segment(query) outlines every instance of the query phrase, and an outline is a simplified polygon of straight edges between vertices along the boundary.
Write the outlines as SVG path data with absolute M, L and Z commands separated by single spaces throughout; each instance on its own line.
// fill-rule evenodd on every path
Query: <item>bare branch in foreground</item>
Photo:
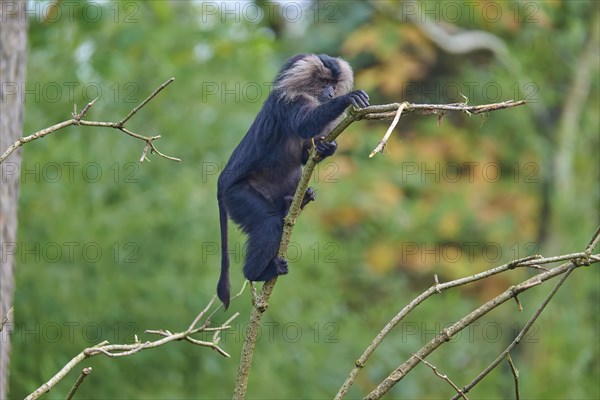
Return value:
M 86 126 L 111 128 L 119 130 L 130 136 L 143 141 L 146 143 L 142 154 L 141 161 L 145 160 L 148 149 L 162 157 L 169 160 L 180 162 L 179 158 L 168 156 L 162 153 L 158 150 L 153 142 L 161 137 L 160 135 L 148 137 L 132 132 L 125 128 L 125 123 L 136 113 L 168 85 L 175 80 L 170 78 L 159 87 L 141 103 L 128 113 L 126 117 L 117 122 L 110 122 L 88 121 L 83 119 L 87 112 L 94 104 L 97 99 L 91 100 L 78 114 L 75 109 L 72 115 L 72 119 L 64 121 L 36 132 L 28 136 L 20 138 L 7 148 L 0 157 L 0 164 L 6 160 L 14 151 L 24 144 L 46 136 L 56 131 L 72 125 L 77 126 L 81 125 Z
M 255 344 L 257 339 L 261 320 L 264 313 L 268 307 L 268 302 L 277 280 L 277 276 L 264 284 L 260 293 L 256 298 L 247 328 L 233 395 L 233 399 L 245 399 Z M 305 166 L 287 215 L 284 220 L 284 226 L 277 256 L 284 258 L 291 238 L 292 231 L 301 210 L 300 206 L 306 190 L 317 163 L 315 147 L 313 146 L 308 160 Z M 361 109 L 357 109 L 351 106 L 345 111 L 345 115 L 333 130 L 325 137 L 324 141 L 333 141 L 350 125 L 354 122 L 363 119 L 390 119 L 395 117 L 403 103 L 394 103 L 392 104 L 369 106 Z M 438 113 L 444 111 L 460 111 L 470 114 L 484 113 L 525 104 L 525 101 L 514 101 L 510 100 L 502 103 L 480 106 L 467 106 L 461 103 L 444 105 L 416 104 L 406 103 L 401 113 L 420 111 L 426 113 Z
M 385 338 L 407 315 L 428 298 L 445 290 L 470 283 L 493 276 L 500 273 L 520 267 L 525 267 L 524 263 L 529 262 L 533 260 L 537 261 L 544 258 L 540 255 L 526 257 L 467 277 L 439 284 L 438 280 L 428 289 L 414 299 L 398 313 L 395 317 L 391 319 L 370 344 L 356 362 L 355 366 L 338 392 L 335 399 L 342 399 L 349 389 L 359 372 L 363 368 L 370 357 Z
M 469 391 L 495 368 L 509 353 L 523 338 L 548 304 L 558 290 L 566 280 L 571 273 L 576 267 L 585 264 L 579 264 L 577 260 L 572 260 L 569 267 L 536 311 L 524 326 L 517 336 L 505 350 L 486 368 L 472 381 L 462 389 L 465 394 Z
M 85 349 L 72 359 L 57 373 L 49 380 L 29 395 L 25 400 L 32 400 L 37 399 L 49 391 L 83 360 L 101 354 L 111 357 L 119 357 L 131 355 L 143 350 L 158 347 L 174 341 L 185 340 L 193 344 L 205 347 L 209 347 L 225 357 L 231 357 L 219 346 L 220 334 L 223 330 L 230 329 L 230 323 L 240 315 L 236 313 L 225 322 L 216 327 L 210 327 L 210 316 L 204 319 L 204 323 L 200 324 L 201 321 L 215 301 L 214 295 L 205 309 L 201 311 L 192 324 L 184 331 L 176 333 L 172 333 L 167 330 L 146 330 L 145 333 L 162 336 L 162 338 L 151 341 L 140 342 L 136 335 L 135 343 L 129 344 L 110 344 L 107 340 L 95 346 Z M 193 338 L 192 335 L 207 331 L 215 331 L 212 341 L 204 341 Z
M 512 269 L 525 267 L 545 271 L 512 288 L 493 299 L 443 331 L 427 345 L 417 352 L 418 357 L 424 358 L 442 344 L 469 324 L 499 305 L 522 292 L 540 284 L 553 277 L 566 272 L 571 263 L 568 263 L 550 270 L 545 270 L 539 264 L 548 264 L 568 260 L 579 266 L 600 262 L 600 255 L 591 255 L 591 251 L 600 240 L 600 227 L 594 235 L 584 252 L 574 253 L 550 257 L 544 257 L 537 255 L 527 257 L 466 277 L 443 283 L 436 282 L 428 289 L 414 299 L 387 323 L 355 363 L 355 367 L 351 371 L 335 397 L 338 400 L 344 398 L 361 370 L 370 357 L 385 338 L 407 315 L 428 298 L 445 290 L 487 278 Z M 415 355 L 399 367 L 374 391 L 366 398 L 379 398 L 408 373 L 420 361 Z M 389 386 L 382 392 L 384 383 Z
M 516 295 L 541 284 L 554 277 L 564 274 L 563 278 L 557 284 L 514 341 L 499 358 L 500 362 L 506 355 L 522 338 L 549 302 L 554 294 L 562 284 L 568 275 L 576 268 L 593 263 L 600 262 L 600 254 L 594 255 L 584 252 L 523 262 L 521 266 L 533 262 L 537 264 L 548 263 L 567 258 L 569 262 L 544 272 L 540 273 L 525 281 L 508 289 L 450 326 L 444 329 L 432 340 L 415 353 L 416 355 L 404 362 L 377 386 L 365 399 L 379 399 L 410 372 L 419 361 L 417 357 L 424 358 L 443 344 L 449 341 L 455 335 L 475 321 Z M 464 394 L 493 369 L 498 364 L 496 360 L 473 381 L 462 389 Z M 354 379 L 352 370 L 350 383 L 346 382 L 336 397 L 341 399 L 341 395 L 345 394 Z

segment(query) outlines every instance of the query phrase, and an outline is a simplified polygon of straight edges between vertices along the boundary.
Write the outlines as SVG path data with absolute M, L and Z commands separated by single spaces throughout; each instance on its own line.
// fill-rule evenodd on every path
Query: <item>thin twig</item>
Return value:
M 117 122 L 89 121 L 82 119 L 90 108 L 93 106 L 97 99 L 92 100 L 83 108 L 81 112 L 77 113 L 75 108 L 72 114 L 72 119 L 67 120 L 43 129 L 25 137 L 21 137 L 8 147 L 0 157 L 0 164 L 6 160 L 8 156 L 24 144 L 46 136 L 54 132 L 69 126 L 85 126 L 111 128 L 119 130 L 134 138 L 144 141 L 146 144 L 142 153 L 141 162 L 145 159 L 148 151 L 148 147 L 155 153 L 164 158 L 170 160 L 180 162 L 179 158 L 166 155 L 160 152 L 156 147 L 153 142 L 161 137 L 160 135 L 147 137 L 133 132 L 125 128 L 124 125 L 128 120 L 169 84 L 175 79 L 171 78 L 164 83 L 158 88 L 139 105 L 129 112 L 126 117 Z
M 467 396 L 463 393 L 460 389 L 446 374 L 442 374 L 437 371 L 437 367 L 428 362 L 417 355 L 413 353 L 413 356 L 417 357 L 421 362 L 430 368 L 431 368 L 435 375 L 439 377 L 444 380 L 452 386 L 458 394 L 466 400 L 468 400 Z
M 92 372 L 92 368 L 90 367 L 85 367 L 87 368 L 83 368 L 82 372 L 78 377 L 70 390 L 67 395 L 65 399 L 66 400 L 71 400 L 73 397 L 75 393 L 86 377 Z
M 435 292 L 437 293 L 441 293 L 441 290 L 437 287 L 440 285 L 439 280 L 439 278 L 437 274 L 434 274 L 434 282 Z
M 195 327 L 198 322 L 211 307 L 215 300 L 216 296 L 214 294 L 213 296 L 207 305 L 197 316 L 192 322 L 188 328 L 188 331 L 192 331 Z
M 518 311 L 523 311 L 523 307 L 517 295 L 515 294 L 514 298 L 516 303 L 517 303 Z
M 384 136 L 374 150 L 370 153 L 369 158 L 371 158 L 376 154 L 382 152 L 391 134 L 399 121 L 401 115 L 403 111 L 409 104 L 408 102 L 403 102 L 399 107 L 391 124 L 386 132 Z
M 143 107 L 150 101 L 161 91 L 168 85 L 173 82 L 175 78 L 173 77 L 172 77 L 162 84 L 153 92 L 141 103 L 136 107 L 132 110 L 130 112 L 127 116 L 120 121 L 119 120 L 119 125 L 122 126 L 134 115 Z
M 511 371 L 513 375 L 515 386 L 515 400 L 520 400 L 519 381 L 519 372 L 515 365 L 514 364 L 512 359 L 509 352 L 508 354 L 507 352 L 506 358 L 511 370 Z
M 141 162 L 145 161 L 146 159 L 149 163 L 151 161 L 147 158 L 147 154 L 150 148 L 149 144 L 147 142 L 145 146 L 144 146 L 142 154 L 139 160 Z
M 231 302 L 237 298 L 241 296 L 247 286 L 249 281 L 245 280 L 241 288 L 238 293 L 231 298 Z M 213 316 L 220 310 L 225 307 L 224 306 L 223 304 L 219 302 L 219 303 L 215 310 L 207 317 L 207 321 L 211 321 Z
M 600 241 L 600 226 L 599 226 L 591 239 L 584 252 L 589 255 Z
M 222 326 L 229 328 L 232 321 L 237 318 L 240 314 L 241 313 L 237 312 L 236 313 L 229 318 L 229 319 L 222 323 Z M 215 331 L 215 333 L 212 339 L 214 343 L 219 343 L 220 339 L 220 334 L 223 329 L 219 329 Z
M 85 116 L 87 112 L 95 103 L 98 99 L 98 96 L 91 101 L 87 103 L 80 113 L 76 113 L 76 104 L 74 104 L 74 110 L 72 114 L 73 119 L 79 121 Z

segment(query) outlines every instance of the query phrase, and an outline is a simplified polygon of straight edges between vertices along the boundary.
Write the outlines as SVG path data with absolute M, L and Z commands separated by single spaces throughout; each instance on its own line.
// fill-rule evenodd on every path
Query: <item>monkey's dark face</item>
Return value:
M 321 84 L 317 90 L 318 90 L 316 98 L 317 97 L 320 103 L 324 103 L 331 100 L 336 97 L 335 90 L 336 81 L 329 79 L 322 79 Z
M 340 58 L 335 58 L 325 55 L 308 54 L 290 59 L 279 74 L 275 81 L 275 89 L 279 90 L 283 101 L 293 101 L 299 97 L 303 97 L 316 103 L 324 103 L 336 97 L 343 96 L 351 91 L 353 84 L 353 76 L 352 69 L 346 61 Z

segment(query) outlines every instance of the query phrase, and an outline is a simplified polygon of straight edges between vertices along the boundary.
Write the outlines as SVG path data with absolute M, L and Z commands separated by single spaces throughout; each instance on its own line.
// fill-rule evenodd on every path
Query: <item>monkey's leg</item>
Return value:
M 232 186 L 225 196 L 225 203 L 231 217 L 242 229 L 247 234 L 246 255 L 243 271 L 246 278 L 251 281 L 264 281 L 288 272 L 286 261 L 276 257 L 283 230 L 283 216 L 281 206 L 276 207 L 248 183 L 242 181 Z
M 277 254 L 283 229 L 283 217 L 279 214 L 270 215 L 264 215 L 261 219 L 257 221 L 248 235 L 248 239 L 246 249 L 246 259 L 243 269 L 245 277 L 251 281 L 267 281 L 279 275 L 288 274 L 287 260 L 277 257 Z
M 259 192 L 246 181 L 242 180 L 230 187 L 224 195 L 225 205 L 232 220 L 249 236 L 246 245 L 246 255 L 244 263 L 244 276 L 251 281 L 260 281 L 266 278 L 287 273 L 287 265 L 271 265 L 276 256 L 283 229 L 283 218 L 281 207 L 276 207 Z M 265 275 L 266 271 L 270 272 Z

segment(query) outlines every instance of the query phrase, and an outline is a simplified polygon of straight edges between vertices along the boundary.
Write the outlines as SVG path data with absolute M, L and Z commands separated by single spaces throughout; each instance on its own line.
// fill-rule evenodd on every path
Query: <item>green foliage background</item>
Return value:
M 480 2 L 475 6 L 460 2 L 424 3 L 430 14 L 462 28 L 488 31 L 505 41 L 513 67 L 508 67 L 485 50 L 454 56 L 441 51 L 409 21 L 405 2 L 258 3 L 265 15 L 256 19 L 254 2 L 81 2 L 31 3 L 28 69 L 24 99 L 26 134 L 69 118 L 74 103 L 80 107 L 99 94 L 88 120 L 118 120 L 161 83 L 173 76 L 177 80 L 128 122 L 129 128 L 144 135 L 164 135 L 156 144 L 162 152 L 182 158 L 180 165 L 151 155 L 151 162 L 138 163 L 143 144 L 111 129 L 70 128 L 24 146 L 21 173 L 18 256 L 10 397 L 19 399 L 43 383 L 80 350 L 106 339 L 117 344 L 145 338 L 144 329 L 183 330 L 213 295 L 219 271 L 216 183 L 218 171 L 261 107 L 275 73 L 288 56 L 306 51 L 345 56 L 355 68 L 356 86 L 370 92 L 372 105 L 400 101 L 440 103 L 462 101 L 461 91 L 472 105 L 526 97 L 529 106 L 492 113 L 487 119 L 448 114 L 438 127 L 437 117 L 413 115 L 403 118 L 384 155 L 366 158 L 388 127 L 386 122 L 357 122 L 340 137 L 338 154 L 320 166 L 314 183 L 319 199 L 304 211 L 294 232 L 289 275 L 278 281 L 256 350 L 249 388 L 250 398 L 331 398 L 360 354 L 385 323 L 439 275 L 441 281 L 458 278 L 533 252 L 551 255 L 582 250 L 599 223 L 599 76 L 596 62 L 589 95 L 580 115 L 569 190 L 555 184 L 551 166 L 556 155 L 561 114 L 599 5 L 594 2 Z M 520 370 L 522 395 L 528 398 L 599 398 L 599 271 L 593 267 L 576 271 L 512 357 Z M 247 291 L 219 320 L 241 311 L 233 332 L 223 335 L 223 347 L 233 356 L 228 360 L 209 350 L 181 342 L 118 360 L 98 357 L 83 363 L 94 371 L 77 393 L 80 398 L 230 398 L 251 300 Z M 440 329 L 533 272 L 518 270 L 483 282 L 444 293 L 423 304 L 378 350 L 353 387 L 352 397 L 362 396 Z M 510 302 L 431 356 L 431 362 L 462 386 L 493 360 L 533 312 L 550 288 L 541 287 L 522 295 L 523 313 Z M 453 390 L 422 365 L 393 390 L 391 398 L 447 398 Z M 507 398 L 514 392 L 509 366 L 503 364 L 473 391 L 474 398 Z M 75 371 L 46 397 L 63 398 L 77 375 Z M 240 253 L 233 258 L 233 288 L 241 287 Z M 242 247 L 244 237 L 233 229 L 232 246 Z M 493 18 L 489 6 L 501 10 Z

